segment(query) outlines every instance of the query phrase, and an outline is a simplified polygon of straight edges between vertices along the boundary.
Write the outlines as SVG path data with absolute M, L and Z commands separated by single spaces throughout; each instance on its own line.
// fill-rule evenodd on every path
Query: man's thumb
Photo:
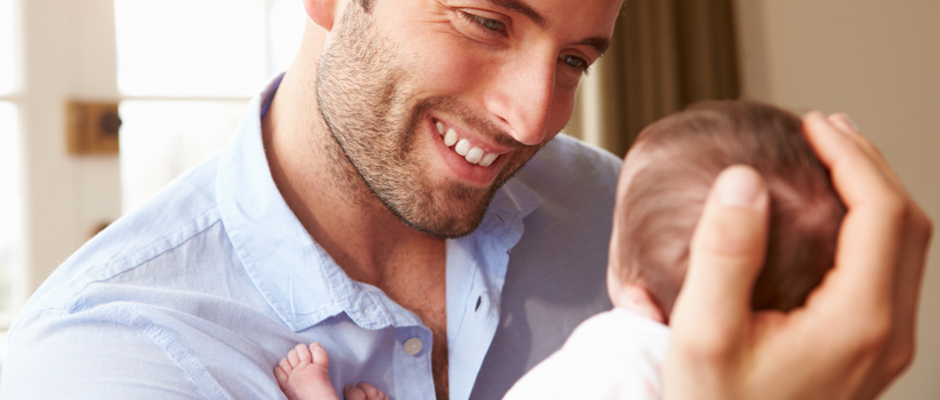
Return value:
M 716 340 L 720 343 L 704 344 L 713 350 L 723 342 L 737 339 L 733 331 L 746 328 L 750 312 L 750 300 L 754 282 L 764 261 L 769 222 L 769 197 L 765 180 L 752 168 L 741 164 L 726 168 L 717 178 L 710 192 L 691 242 L 688 268 L 683 286 L 670 319 L 674 329 L 709 333 L 702 340 Z

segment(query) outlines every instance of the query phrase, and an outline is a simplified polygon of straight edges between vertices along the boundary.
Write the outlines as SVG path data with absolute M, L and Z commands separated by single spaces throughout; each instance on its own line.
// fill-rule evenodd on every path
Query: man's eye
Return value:
M 467 19 L 471 22 L 488 30 L 496 32 L 505 32 L 506 28 L 505 24 L 500 21 L 464 12 L 460 13 Z
M 568 55 L 563 55 L 559 57 L 563 62 L 574 68 L 579 69 L 585 72 L 587 72 L 589 66 L 587 61 L 582 58 L 576 56 Z

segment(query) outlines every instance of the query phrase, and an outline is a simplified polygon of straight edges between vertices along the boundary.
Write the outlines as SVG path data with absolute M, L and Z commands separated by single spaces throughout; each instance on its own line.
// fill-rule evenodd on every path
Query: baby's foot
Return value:
M 299 344 L 290 351 L 286 359 L 282 359 L 274 371 L 276 379 L 281 389 L 290 400 L 339 400 L 327 373 L 329 358 L 326 352 L 319 343 L 312 343 L 309 347 Z
M 277 382 L 289 400 L 339 400 L 327 374 L 329 359 L 328 355 L 322 346 L 318 343 L 312 343 L 309 347 L 299 344 L 289 352 L 287 359 L 282 359 L 274 371 Z M 390 400 L 386 394 L 368 383 L 363 382 L 358 385 L 349 385 L 344 388 L 344 396 L 346 400 Z
M 366 382 L 363 382 L 357 385 L 347 385 L 344 391 L 345 400 L 391 400 L 385 393 Z

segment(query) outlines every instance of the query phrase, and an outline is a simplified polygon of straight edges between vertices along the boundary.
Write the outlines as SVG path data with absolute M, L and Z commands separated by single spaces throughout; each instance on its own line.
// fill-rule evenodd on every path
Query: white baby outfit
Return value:
M 592 399 L 615 400 L 659 399 L 661 394 L 661 372 L 671 331 L 667 326 L 622 308 L 615 309 L 595 315 L 578 326 L 561 349 L 533 368 L 512 387 L 503 400 L 549 399 Z

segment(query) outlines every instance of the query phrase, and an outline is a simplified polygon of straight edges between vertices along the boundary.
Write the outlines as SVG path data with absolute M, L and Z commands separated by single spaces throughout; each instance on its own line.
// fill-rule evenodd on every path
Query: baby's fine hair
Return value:
M 846 209 L 831 186 L 828 170 L 820 162 L 803 135 L 801 119 L 791 113 L 775 107 L 751 101 L 710 101 L 697 104 L 654 123 L 641 132 L 627 156 L 623 172 L 631 177 L 621 178 L 618 198 L 615 214 L 615 236 L 620 240 L 612 254 L 620 258 L 619 275 L 623 282 L 638 283 L 646 288 L 665 316 L 669 315 L 684 278 L 688 262 L 690 241 L 712 183 L 722 170 L 734 164 L 746 164 L 756 169 L 767 181 L 771 202 L 771 222 L 765 263 L 756 283 L 752 299 L 752 308 L 756 310 L 774 309 L 786 311 L 802 305 L 810 291 L 817 286 L 833 264 L 837 233 Z

